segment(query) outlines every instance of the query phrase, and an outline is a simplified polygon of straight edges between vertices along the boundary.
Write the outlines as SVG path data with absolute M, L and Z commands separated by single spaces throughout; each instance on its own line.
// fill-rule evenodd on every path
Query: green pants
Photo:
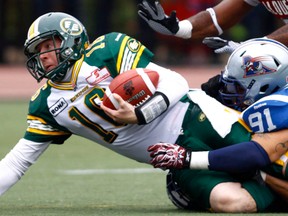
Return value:
M 172 170 L 173 179 L 177 182 L 179 187 L 188 195 L 192 202 L 196 210 L 208 210 L 211 208 L 209 200 L 211 191 L 217 184 L 227 182 L 238 182 L 240 181 L 227 173 L 207 170 L 190 170 Z M 245 188 L 254 199 L 256 203 L 258 211 L 264 211 L 274 201 L 275 197 L 272 191 L 268 187 L 261 185 L 255 180 L 248 180 L 241 182 L 242 188 Z M 229 193 L 229 191 L 226 192 Z
M 258 211 L 262 211 L 265 209 L 274 201 L 275 197 L 273 193 L 268 187 L 261 185 L 256 181 L 251 179 L 247 180 L 239 179 L 239 176 L 232 174 L 207 170 L 190 170 L 176 170 L 172 171 L 173 177 L 180 187 L 191 199 L 194 204 L 195 202 L 195 208 L 208 210 L 210 207 L 209 199 L 211 191 L 217 184 L 224 182 L 241 182 L 243 188 L 244 188 L 249 192 L 256 202 Z M 238 143 L 249 141 L 251 139 L 251 135 L 238 121 L 231 126 L 231 132 L 223 138 L 215 131 L 210 122 L 202 111 L 199 106 L 190 101 L 190 105 L 185 117 L 183 125 L 183 135 L 180 135 L 176 143 L 186 148 L 196 151 L 202 151 L 220 148 Z M 225 119 L 223 119 L 223 124 L 225 124 Z M 216 111 L 215 115 L 217 115 Z

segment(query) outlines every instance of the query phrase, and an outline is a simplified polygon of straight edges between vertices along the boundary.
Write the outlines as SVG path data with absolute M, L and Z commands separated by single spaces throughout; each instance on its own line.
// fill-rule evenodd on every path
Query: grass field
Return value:
M 166 195 L 165 188 L 165 172 L 153 169 L 150 166 L 138 163 L 120 156 L 102 147 L 78 137 L 71 137 L 63 146 L 52 145 L 48 149 L 35 165 L 33 165 L 23 178 L 3 196 L 0 199 L 0 215 L 26 216 L 53 215 L 69 216 L 102 215 L 126 215 L 136 216 L 145 215 L 157 215 L 161 216 L 172 215 L 207 215 L 212 213 L 207 213 L 187 212 L 178 210 L 171 204 Z M 20 102 L 0 102 L 0 115 L 1 123 L 0 138 L 1 142 L 0 147 L 0 158 L 2 158 L 16 143 L 22 136 L 26 128 L 26 112 L 28 107 L 28 103 Z M 272 214 L 260 214 L 263 215 L 274 215 Z M 215 215 L 225 215 L 223 214 L 212 214 Z

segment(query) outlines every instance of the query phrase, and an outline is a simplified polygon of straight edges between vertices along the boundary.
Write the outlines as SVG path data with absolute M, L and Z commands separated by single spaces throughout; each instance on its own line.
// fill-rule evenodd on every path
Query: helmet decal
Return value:
M 28 40 L 35 37 L 39 34 L 38 27 L 38 23 L 39 25 L 40 18 L 39 18 L 33 22 L 29 28 L 28 32 L 27 39 Z
M 264 61 L 273 61 L 273 58 L 269 56 L 261 56 L 253 58 L 250 56 L 244 56 L 243 59 L 243 63 L 242 67 L 244 71 L 244 78 L 247 77 L 253 76 L 264 75 L 270 73 L 276 72 L 277 70 L 277 65 L 275 64 L 276 69 L 270 68 L 267 65 L 266 67 Z
M 76 35 L 80 35 L 83 31 L 82 25 L 78 22 L 77 21 L 77 20 L 70 18 L 65 18 L 61 20 L 60 25 L 60 26 L 63 31 L 69 33 L 67 34 Z
M 89 39 L 85 28 L 80 21 L 71 15 L 60 12 L 50 12 L 43 15 L 36 19 L 29 28 L 27 38 L 24 45 L 24 52 L 28 59 L 26 63 L 27 68 L 30 73 L 38 82 L 45 78 L 49 79 L 55 82 L 63 79 L 68 70 L 76 61 L 80 59 L 85 52 L 85 49 L 89 43 Z M 43 66 L 40 58 L 41 54 L 37 48 L 38 45 L 47 40 L 53 41 L 54 47 L 48 51 L 57 53 L 58 64 L 57 67 L 47 71 Z M 56 40 L 60 40 L 61 42 L 60 46 L 56 48 L 55 44 Z

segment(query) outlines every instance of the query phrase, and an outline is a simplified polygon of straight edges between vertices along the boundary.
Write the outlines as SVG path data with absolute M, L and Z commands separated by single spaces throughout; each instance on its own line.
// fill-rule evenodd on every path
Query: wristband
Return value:
M 139 126 L 140 125 L 147 124 L 149 123 L 166 111 L 169 105 L 169 101 L 167 97 L 167 96 L 162 93 L 158 92 L 156 92 L 156 93 L 141 105 L 135 108 L 135 114 L 137 118 Z
M 191 38 L 192 34 L 192 30 L 193 28 L 192 23 L 188 20 L 187 19 L 185 20 L 180 21 L 178 25 L 179 25 L 179 29 L 177 33 L 176 32 L 175 36 L 180 37 L 184 39 L 188 39 Z
M 190 163 L 189 168 L 192 169 L 203 169 L 208 170 L 209 166 L 209 162 L 208 157 L 209 152 L 207 151 L 200 151 L 198 152 L 191 152 L 190 157 Z
M 207 13 L 208 11 L 212 19 L 213 23 L 216 28 L 218 32 L 218 35 L 221 35 L 223 32 L 222 28 L 219 26 L 215 12 L 213 8 L 210 8 L 206 9 Z

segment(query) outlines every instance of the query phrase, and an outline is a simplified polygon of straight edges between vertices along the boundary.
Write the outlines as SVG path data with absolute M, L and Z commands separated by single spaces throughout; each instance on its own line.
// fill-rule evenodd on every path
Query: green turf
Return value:
M 78 137 L 72 137 L 63 145 L 58 146 L 54 145 L 49 148 L 31 168 L 21 180 L 3 196 L 0 199 L 0 215 L 26 216 L 53 215 L 69 216 L 80 215 L 136 215 L 157 215 L 161 216 L 172 215 L 187 215 L 192 213 L 178 210 L 171 204 L 166 195 L 165 188 L 165 172 L 129 173 L 130 169 L 143 168 L 150 169 L 150 166 L 138 163 L 118 155 L 102 147 Z M 0 147 L 0 159 L 6 154 L 22 136 L 26 127 L 26 117 L 27 103 L 19 102 L 0 102 L 0 115 L 1 123 L 0 138 L 1 142 Z M 107 170 L 113 171 L 117 169 L 123 169 L 123 173 L 112 173 L 72 174 L 76 170 L 96 171 Z M 195 212 L 191 215 L 207 215 L 210 213 L 197 213 Z M 215 215 L 224 215 L 222 214 L 212 214 Z

